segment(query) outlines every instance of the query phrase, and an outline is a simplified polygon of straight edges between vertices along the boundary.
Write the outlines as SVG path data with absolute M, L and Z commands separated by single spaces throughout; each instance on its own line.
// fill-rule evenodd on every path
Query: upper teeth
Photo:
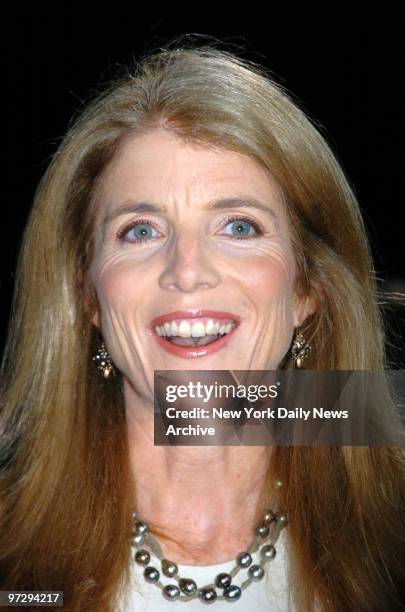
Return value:
M 206 335 L 227 334 L 235 327 L 235 322 L 226 323 L 226 324 L 210 319 L 206 324 L 200 321 L 195 322 L 191 324 L 189 321 L 183 320 L 177 323 L 176 321 L 166 322 L 164 324 L 155 326 L 155 332 L 160 336 L 177 336 L 185 338 L 192 337 L 202 337 Z

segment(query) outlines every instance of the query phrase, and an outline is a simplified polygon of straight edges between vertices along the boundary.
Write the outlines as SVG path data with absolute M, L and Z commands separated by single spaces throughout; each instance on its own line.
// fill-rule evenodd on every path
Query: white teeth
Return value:
M 187 320 L 182 320 L 179 324 L 174 321 L 155 326 L 155 331 L 159 336 L 164 337 L 177 336 L 185 338 L 195 337 L 196 338 L 204 337 L 206 335 L 220 335 L 227 334 L 234 329 L 236 323 L 232 322 L 226 324 L 222 324 L 219 322 L 211 319 L 205 324 L 201 321 L 197 321 L 191 324 Z
M 213 335 L 216 333 L 215 328 L 216 330 L 216 325 L 212 319 L 210 319 L 206 325 L 206 331 L 207 335 Z
M 202 322 L 197 322 L 192 324 L 191 336 L 194 337 L 202 337 L 206 335 L 206 331 L 205 326 Z
M 180 337 L 187 338 L 191 336 L 191 331 L 192 329 L 190 323 L 187 321 L 181 321 L 178 330 L 178 334 Z

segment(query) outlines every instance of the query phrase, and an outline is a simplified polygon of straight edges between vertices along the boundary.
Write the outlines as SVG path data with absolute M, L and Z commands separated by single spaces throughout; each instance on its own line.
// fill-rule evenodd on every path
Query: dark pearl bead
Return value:
M 199 590 L 198 596 L 201 601 L 205 603 L 213 603 L 217 598 L 217 594 L 215 590 L 211 587 L 204 587 Z
M 172 584 L 167 584 L 162 590 L 163 595 L 166 599 L 170 600 L 174 600 L 178 598 L 180 594 L 180 590 L 179 589 L 176 585 Z
M 259 525 L 256 530 L 256 535 L 262 538 L 264 538 L 268 536 L 269 534 L 269 528 L 267 525 L 263 524 L 261 525 Z
M 270 510 L 269 510 L 265 513 L 264 517 L 264 521 L 266 524 L 270 524 L 272 521 L 276 520 L 276 516 L 274 512 Z
M 227 587 L 231 584 L 232 578 L 228 573 L 221 573 L 216 576 L 215 581 L 216 586 L 223 589 Z
M 249 578 L 254 581 L 258 581 L 262 579 L 264 575 L 264 570 L 262 566 L 257 564 L 252 566 L 251 566 L 248 571 Z
M 238 556 L 236 560 L 239 567 L 243 569 L 249 567 L 252 562 L 252 558 L 249 552 L 243 552 L 238 555 Z
M 178 566 L 173 562 L 167 559 L 163 559 L 161 562 L 162 572 L 168 577 L 172 577 L 176 575 L 178 571 Z
M 179 580 L 179 584 L 181 591 L 187 595 L 189 595 L 194 594 L 197 589 L 197 586 L 195 582 L 191 579 L 185 578 L 183 578 Z
M 148 525 L 144 522 L 142 521 L 139 521 L 135 522 L 133 530 L 135 534 L 142 534 L 146 533 L 149 529 Z
M 261 552 L 261 556 L 263 560 L 267 561 L 273 559 L 276 555 L 276 551 L 275 547 L 271 544 L 263 546 L 263 547 L 260 552 Z
M 223 594 L 224 594 L 225 599 L 228 601 L 236 601 L 240 598 L 242 593 L 241 588 L 236 585 L 231 585 L 225 589 Z
M 143 533 L 139 533 L 139 534 L 134 535 L 131 540 L 131 544 L 136 547 L 141 546 L 144 544 L 145 537 Z
M 277 518 L 277 522 L 283 527 L 288 524 L 288 520 L 286 515 L 278 515 Z
M 144 572 L 144 576 L 147 582 L 151 582 L 152 583 L 156 582 L 159 580 L 160 574 L 158 570 L 152 566 L 149 566 L 145 568 Z
M 150 554 L 147 550 L 143 549 L 141 549 L 136 552 L 134 559 L 139 565 L 143 565 L 145 566 L 149 563 L 150 559 Z

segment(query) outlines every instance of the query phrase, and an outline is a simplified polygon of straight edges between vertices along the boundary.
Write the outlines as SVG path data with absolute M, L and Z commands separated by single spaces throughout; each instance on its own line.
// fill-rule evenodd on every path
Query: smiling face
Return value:
M 115 365 L 138 392 L 151 393 L 154 370 L 249 370 L 276 369 L 290 347 L 295 327 L 300 325 L 310 312 L 309 307 L 294 298 L 295 266 L 287 220 L 279 190 L 266 172 L 250 157 L 231 151 L 187 145 L 166 130 L 158 129 L 127 141 L 100 179 L 92 202 L 97 207 L 95 254 L 90 270 L 90 279 L 96 290 L 98 307 L 92 321 L 100 330 Z

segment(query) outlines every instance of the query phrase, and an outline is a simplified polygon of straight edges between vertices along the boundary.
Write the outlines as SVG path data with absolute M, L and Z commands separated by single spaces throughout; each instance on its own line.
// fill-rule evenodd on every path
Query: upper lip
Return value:
M 208 317 L 218 319 L 231 319 L 239 323 L 241 319 L 239 316 L 229 312 L 213 310 L 197 309 L 182 311 L 174 311 L 157 317 L 152 320 L 148 326 L 152 328 L 157 325 L 177 319 L 196 319 L 204 317 Z

